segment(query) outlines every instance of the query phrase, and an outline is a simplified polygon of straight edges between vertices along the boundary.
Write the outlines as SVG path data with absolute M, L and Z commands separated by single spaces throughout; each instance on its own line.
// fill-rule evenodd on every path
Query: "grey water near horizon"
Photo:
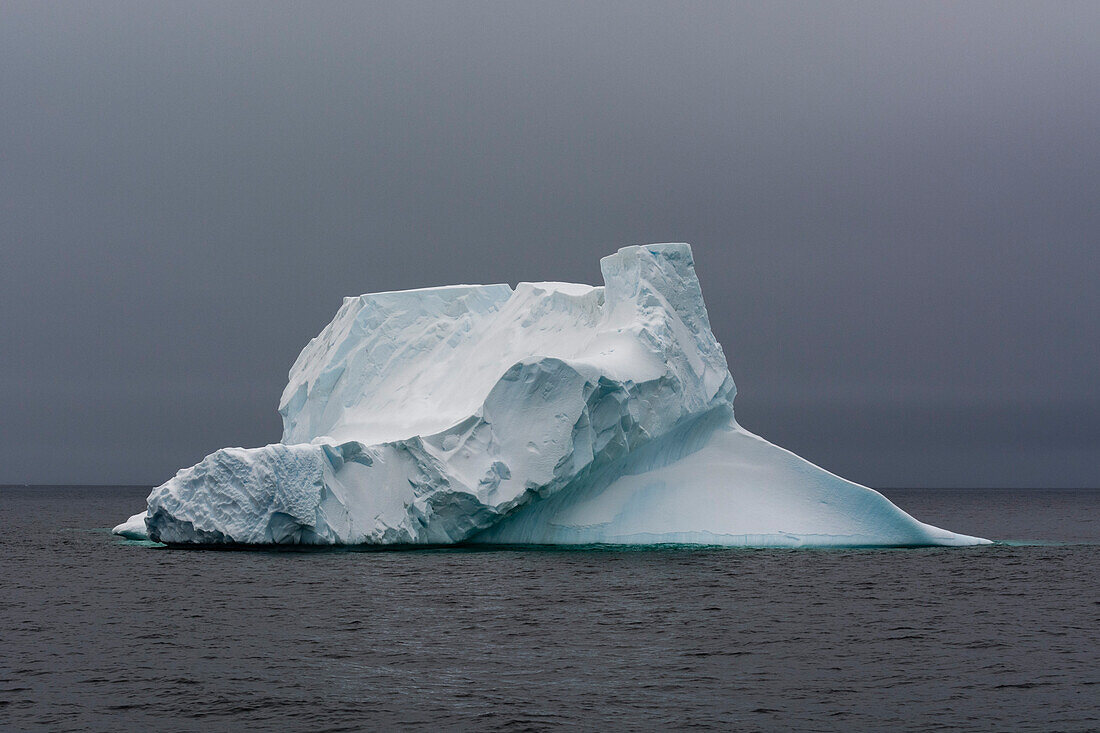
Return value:
M 737 550 L 706 548 L 470 548 L 391 552 L 197 552 L 156 547 L 114 538 L 108 529 L 142 506 L 148 487 L 0 487 L 0 542 L 4 589 L 0 603 L 0 729 L 57 731 L 150 728 L 181 730 L 357 730 L 386 728 L 480 730 L 623 730 L 649 728 L 854 731 L 946 729 L 968 731 L 1093 731 L 1099 727 L 1100 489 L 895 489 L 882 492 L 922 521 L 998 541 L 988 547 L 861 550 Z

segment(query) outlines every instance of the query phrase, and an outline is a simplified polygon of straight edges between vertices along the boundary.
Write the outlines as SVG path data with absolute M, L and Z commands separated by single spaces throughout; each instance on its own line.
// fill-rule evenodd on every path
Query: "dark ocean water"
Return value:
M 375 729 L 584 730 L 691 728 L 731 730 L 981 730 L 1094 731 L 1100 729 L 1100 491 L 910 490 L 884 492 L 920 519 L 958 531 L 1013 542 L 984 548 L 884 550 L 435 550 L 408 552 L 195 552 L 148 547 L 114 538 L 106 529 L 142 507 L 146 488 L 0 488 L 0 729 L 85 730 L 371 730 Z

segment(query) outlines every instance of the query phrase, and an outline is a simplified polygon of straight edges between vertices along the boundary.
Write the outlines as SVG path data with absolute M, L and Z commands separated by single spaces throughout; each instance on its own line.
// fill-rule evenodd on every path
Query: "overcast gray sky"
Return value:
M 628 243 L 691 241 L 711 316 L 738 385 L 737 414 L 743 425 L 839 474 L 873 486 L 1100 486 L 1100 3 L 638 3 L 129 3 L 0 3 L 0 483 L 158 483 L 222 445 L 258 445 L 279 440 L 277 401 L 293 358 L 349 294 L 459 282 L 599 281 L 598 258 Z

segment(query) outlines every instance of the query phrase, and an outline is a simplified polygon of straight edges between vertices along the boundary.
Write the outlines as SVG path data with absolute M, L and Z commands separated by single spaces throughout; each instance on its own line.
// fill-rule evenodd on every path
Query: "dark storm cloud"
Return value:
M 46 3 L 0 5 L 0 482 L 158 482 L 224 444 L 257 445 L 279 439 L 276 404 L 288 366 L 347 294 L 446 283 L 553 279 L 598 282 L 598 258 L 627 243 L 671 240 L 692 242 L 714 325 L 740 389 L 736 410 L 744 425 L 847 477 L 875 485 L 1100 485 L 1100 295 L 1097 286 L 1100 209 L 1100 6 L 1094 3 L 641 4 L 627 3 L 374 4 Z

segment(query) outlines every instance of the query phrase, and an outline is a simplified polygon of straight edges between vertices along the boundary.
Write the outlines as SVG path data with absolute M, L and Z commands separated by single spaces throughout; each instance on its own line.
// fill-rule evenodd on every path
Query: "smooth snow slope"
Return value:
M 631 246 L 601 260 L 604 287 L 559 283 L 445 287 L 348 297 L 332 322 L 308 344 L 293 366 L 280 405 L 285 430 L 281 443 L 253 449 L 223 448 L 152 491 L 146 510 L 115 529 L 119 534 L 181 544 L 446 544 L 465 541 L 484 543 L 698 543 L 743 546 L 842 546 L 972 544 L 986 542 L 920 524 L 871 489 L 845 481 L 739 428 L 733 418 L 734 385 L 721 348 L 711 332 L 688 244 Z

